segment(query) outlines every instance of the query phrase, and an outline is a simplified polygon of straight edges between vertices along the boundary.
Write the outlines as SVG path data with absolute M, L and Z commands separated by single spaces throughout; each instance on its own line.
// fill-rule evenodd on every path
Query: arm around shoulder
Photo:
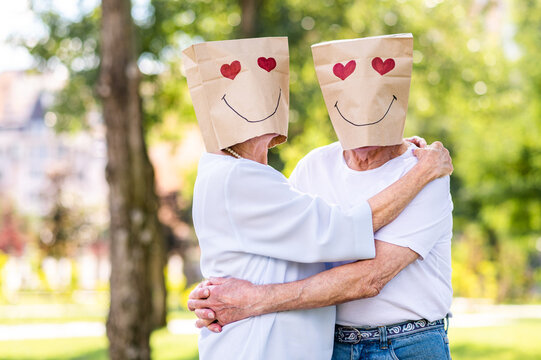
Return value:
M 367 202 L 355 208 L 347 210 L 335 205 L 328 204 L 320 198 L 301 193 L 292 188 L 286 178 L 275 170 L 258 165 L 253 165 L 249 164 L 239 164 L 225 181 L 225 198 L 228 217 L 241 249 L 249 253 L 286 260 L 306 263 L 360 259 L 375 257 L 374 248 L 371 211 Z
M 395 219 L 425 186 L 433 180 L 447 175 L 451 174 L 453 170 L 452 161 L 448 151 L 440 142 L 436 142 L 422 149 L 417 149 L 413 152 L 419 159 L 418 163 L 400 179 L 379 193 L 368 200 L 372 211 L 372 221 L 375 232 Z

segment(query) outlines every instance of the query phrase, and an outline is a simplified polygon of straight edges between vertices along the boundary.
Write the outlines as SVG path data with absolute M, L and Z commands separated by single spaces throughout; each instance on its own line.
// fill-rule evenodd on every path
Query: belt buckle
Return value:
M 353 327 L 339 327 L 337 330 L 337 340 L 342 343 L 351 344 L 358 344 L 361 340 L 361 332 L 357 329 Z

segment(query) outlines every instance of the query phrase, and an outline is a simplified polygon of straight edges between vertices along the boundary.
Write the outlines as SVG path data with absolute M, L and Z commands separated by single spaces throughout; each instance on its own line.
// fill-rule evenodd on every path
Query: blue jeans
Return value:
M 362 340 L 357 344 L 343 344 L 335 340 L 332 360 L 355 360 L 359 359 L 386 360 L 404 360 L 408 359 L 423 360 L 447 360 L 451 359 L 447 334 L 443 325 L 412 333 L 408 333 L 398 336 L 386 339 L 368 340 Z

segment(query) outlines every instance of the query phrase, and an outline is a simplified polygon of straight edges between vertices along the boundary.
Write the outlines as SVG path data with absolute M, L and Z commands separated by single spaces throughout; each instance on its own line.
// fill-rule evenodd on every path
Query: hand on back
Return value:
M 259 293 L 256 286 L 248 281 L 232 278 L 212 278 L 202 282 L 190 293 L 188 303 L 189 310 L 194 311 L 197 317 L 196 326 L 199 328 L 205 327 L 214 332 L 221 332 L 223 326 L 228 324 L 251 316 L 256 315 L 256 306 Z

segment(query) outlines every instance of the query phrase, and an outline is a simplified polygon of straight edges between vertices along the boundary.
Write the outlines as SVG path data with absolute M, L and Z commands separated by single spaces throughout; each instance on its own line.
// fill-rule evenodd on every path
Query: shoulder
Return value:
M 408 206 L 410 210 L 420 211 L 427 216 L 438 217 L 450 215 L 453 209 L 453 204 L 450 192 L 450 180 L 449 176 L 444 176 L 446 177 L 439 178 L 432 181 L 425 186 Z
M 452 201 L 450 193 L 450 176 L 446 176 L 432 181 L 425 186 L 408 206 L 408 208 L 421 207 L 436 208 L 448 210 L 452 210 Z M 408 148 L 402 155 L 392 160 L 390 166 L 396 170 L 401 172 L 401 176 L 403 176 L 416 165 L 418 161 L 412 151 L 418 147 L 412 144 Z
M 331 144 L 317 148 L 311 151 L 299 161 L 291 174 L 289 178 L 290 183 L 296 188 L 304 192 L 309 192 L 312 184 L 312 174 L 317 174 L 321 175 L 328 166 L 329 162 L 336 163 L 337 154 L 341 154 L 342 150 L 340 143 L 336 142 Z
M 257 162 L 245 159 L 237 159 L 227 156 L 211 154 L 204 154 L 201 158 L 198 167 L 198 173 L 197 177 L 199 181 L 209 182 L 209 185 L 213 183 L 219 183 L 223 184 L 227 187 L 231 186 L 251 184 L 257 185 L 266 180 L 275 181 L 287 181 L 281 173 L 269 166 L 261 164 Z
M 415 156 L 413 152 L 417 147 L 415 145 L 411 144 L 403 154 L 396 158 L 391 161 L 391 165 L 396 168 L 400 168 L 403 172 L 402 176 L 417 164 L 418 160 Z
M 342 152 L 342 148 L 339 142 L 335 142 L 330 144 L 316 148 L 309 152 L 309 153 L 304 157 L 309 159 L 314 158 L 324 158 L 336 156 L 337 153 L 341 153 Z
M 218 180 L 223 183 L 223 188 L 225 200 L 228 207 L 241 205 L 253 210 L 268 208 L 271 204 L 286 203 L 299 194 L 293 189 L 287 178 L 280 172 L 269 166 L 247 160 L 240 160 L 236 161 L 227 174 Z
M 326 161 L 336 159 L 337 154 L 341 154 L 342 148 L 339 142 L 334 142 L 334 143 L 316 148 L 312 150 L 305 156 L 300 160 L 297 166 L 309 166 L 315 164 L 319 164 Z
M 232 166 L 235 163 L 228 158 L 229 157 L 208 153 L 204 153 L 201 157 L 198 164 L 197 181 L 209 180 L 218 179 L 222 178 L 228 174 L 231 170 Z
M 228 187 L 233 187 L 247 188 L 255 187 L 261 189 L 270 183 L 287 183 L 287 180 L 284 175 L 270 166 L 261 164 L 254 161 L 243 159 L 235 159 L 227 172 L 223 174 L 225 178 L 225 181 Z
M 434 180 L 429 183 L 423 188 L 419 194 L 423 197 L 432 198 L 436 198 L 447 197 L 447 195 L 450 195 L 450 176 L 446 176 Z

